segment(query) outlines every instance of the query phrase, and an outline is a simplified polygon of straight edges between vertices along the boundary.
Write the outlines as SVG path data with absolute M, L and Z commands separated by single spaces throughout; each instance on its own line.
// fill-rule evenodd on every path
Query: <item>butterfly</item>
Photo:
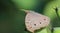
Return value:
M 33 31 L 40 29 L 44 27 L 47 27 L 50 23 L 50 18 L 46 16 L 36 12 L 29 10 L 23 10 L 26 12 L 25 23 L 27 30 L 33 33 L 35 32 Z

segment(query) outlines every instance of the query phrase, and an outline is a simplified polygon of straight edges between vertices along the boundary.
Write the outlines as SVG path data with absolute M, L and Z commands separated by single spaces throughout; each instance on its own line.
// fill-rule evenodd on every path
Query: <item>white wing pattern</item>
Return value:
M 50 18 L 41 14 L 40 14 L 36 12 L 27 10 L 28 11 L 25 18 L 25 24 L 28 31 L 33 32 L 36 30 L 37 30 L 44 27 L 48 26 L 50 22 Z

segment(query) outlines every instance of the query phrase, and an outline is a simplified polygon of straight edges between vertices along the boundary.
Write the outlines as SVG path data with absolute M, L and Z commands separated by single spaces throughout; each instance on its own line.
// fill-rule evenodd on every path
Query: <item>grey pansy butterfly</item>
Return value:
M 34 31 L 42 28 L 48 26 L 50 22 L 50 18 L 41 14 L 37 13 L 33 11 L 27 10 L 23 10 L 27 13 L 25 19 L 25 23 L 27 30 L 33 33 L 34 33 Z

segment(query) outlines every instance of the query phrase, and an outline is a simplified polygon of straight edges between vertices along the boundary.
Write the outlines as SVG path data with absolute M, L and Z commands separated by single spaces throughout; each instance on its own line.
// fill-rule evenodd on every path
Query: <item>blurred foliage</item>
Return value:
M 23 28 L 24 30 L 24 24 L 23 26 L 24 22 L 22 19 L 24 19 L 24 12 L 19 12 L 19 11 L 15 6 L 12 1 L 11 3 L 11 0 L 0 0 L 0 4 L 1 2 L 0 7 L 0 27 L 1 25 L 0 29 L 0 33 L 18 33 L 22 32 Z M 18 18 L 19 19 L 20 16 L 20 20 L 18 21 L 14 19 Z M 20 23 L 20 24 L 19 25 L 19 23 Z

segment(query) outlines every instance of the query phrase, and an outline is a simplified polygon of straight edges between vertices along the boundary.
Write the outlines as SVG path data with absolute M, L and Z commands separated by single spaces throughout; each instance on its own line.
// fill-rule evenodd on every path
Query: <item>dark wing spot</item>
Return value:
M 46 20 L 45 18 L 44 20 Z
M 40 23 L 41 25 L 41 22 Z
M 36 26 L 36 24 L 33 25 Z

